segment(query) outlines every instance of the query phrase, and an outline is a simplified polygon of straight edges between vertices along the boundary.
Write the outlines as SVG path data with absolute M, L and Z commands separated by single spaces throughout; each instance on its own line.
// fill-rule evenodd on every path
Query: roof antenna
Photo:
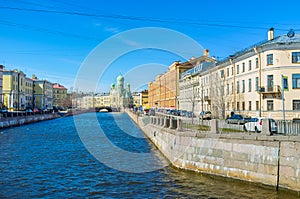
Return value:
M 287 34 L 288 37 L 290 38 L 294 37 L 295 33 L 293 29 L 290 29 L 288 33 Z

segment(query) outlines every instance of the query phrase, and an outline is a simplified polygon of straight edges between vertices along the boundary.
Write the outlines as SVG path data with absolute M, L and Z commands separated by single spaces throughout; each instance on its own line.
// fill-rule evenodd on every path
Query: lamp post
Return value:
M 282 86 L 282 105 L 283 121 L 283 126 L 284 124 L 283 129 L 284 136 L 286 133 L 286 126 L 285 111 L 285 101 L 284 94 L 285 86 L 284 77 L 285 76 L 281 75 L 282 84 L 281 88 Z

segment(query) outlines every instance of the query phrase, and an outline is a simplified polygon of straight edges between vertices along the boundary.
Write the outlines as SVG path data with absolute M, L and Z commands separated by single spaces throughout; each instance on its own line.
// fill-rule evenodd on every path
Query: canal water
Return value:
M 142 172 L 137 168 L 136 172 L 130 172 L 120 171 L 118 166 L 115 167 L 90 154 L 85 146 L 87 141 L 82 142 L 76 126 L 84 127 L 91 140 L 95 141 L 92 135 L 98 130 L 90 124 L 95 113 L 79 115 L 75 126 L 73 117 L 63 118 L 1 130 L 0 135 L 0 198 L 298 198 L 296 194 L 284 191 L 276 192 L 274 188 L 207 175 L 179 170 L 170 166 L 166 166 L 152 171 Z M 125 151 L 143 154 L 152 154 L 152 162 L 146 161 L 142 158 L 136 161 L 143 163 L 147 168 L 164 164 L 164 158 L 152 144 L 145 138 L 143 134 L 125 113 L 97 113 L 96 117 L 110 143 Z M 112 159 L 117 165 L 119 157 L 114 154 L 110 157 L 108 151 L 98 151 L 108 159 Z M 101 142 L 100 150 L 104 148 L 105 142 Z M 131 135 L 126 134 L 127 130 Z M 122 160 L 122 164 L 127 164 Z M 135 162 L 131 160 L 127 162 Z

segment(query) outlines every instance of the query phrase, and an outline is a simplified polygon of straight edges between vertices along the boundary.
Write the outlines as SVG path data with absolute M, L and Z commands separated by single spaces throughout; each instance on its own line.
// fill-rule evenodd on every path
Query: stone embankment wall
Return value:
M 60 117 L 59 115 L 55 114 L 44 114 L 40 115 L 24 116 L 12 117 L 0 118 L 0 128 L 6 128 L 14 126 L 20 126 L 20 125 L 32 123 L 41 121 L 46 120 L 54 119 Z
M 206 133 L 187 131 L 186 132 L 168 128 L 164 124 L 161 120 L 155 124 L 144 124 L 142 117 L 138 117 L 134 114 L 129 112 L 130 117 L 139 125 L 146 135 L 169 160 L 174 166 L 179 168 L 237 179 L 247 181 L 269 185 L 279 188 L 284 188 L 300 192 L 300 136 L 270 136 L 259 134 L 239 133 L 229 133 L 225 134 L 212 132 Z

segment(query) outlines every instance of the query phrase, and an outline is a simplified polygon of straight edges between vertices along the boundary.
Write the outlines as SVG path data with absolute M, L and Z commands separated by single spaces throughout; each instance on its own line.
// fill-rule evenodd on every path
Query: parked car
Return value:
M 300 118 L 293 118 L 292 121 L 294 123 L 300 123 Z
M 155 116 L 155 110 L 153 109 L 149 109 L 148 113 L 146 114 L 150 116 Z
M 0 113 L 7 113 L 9 111 L 5 108 L 1 108 L 0 111 Z
M 193 112 L 189 111 L 187 111 L 186 114 L 186 116 L 190 118 L 193 117 L 194 117 L 194 116 Z
M 243 117 L 243 116 L 239 114 L 235 114 L 225 120 L 226 123 L 229 124 L 236 124 L 241 125 L 246 123 L 252 118 L 248 117 Z
M 31 108 L 27 108 L 25 111 L 25 112 L 30 113 L 32 113 L 33 112 Z
M 187 111 L 185 110 L 180 110 L 180 116 L 186 116 Z
M 203 112 L 200 112 L 199 116 L 202 120 L 203 117 L 203 120 L 211 120 L 211 112 L 209 111 L 202 111 Z
M 277 124 L 275 120 L 271 118 L 265 118 L 258 117 L 254 118 L 251 118 L 248 122 L 244 124 L 244 130 L 247 131 L 257 132 L 258 133 L 262 131 L 262 126 L 263 120 L 268 120 L 270 123 L 270 131 L 273 133 L 277 133 L 278 127 L 277 129 Z

